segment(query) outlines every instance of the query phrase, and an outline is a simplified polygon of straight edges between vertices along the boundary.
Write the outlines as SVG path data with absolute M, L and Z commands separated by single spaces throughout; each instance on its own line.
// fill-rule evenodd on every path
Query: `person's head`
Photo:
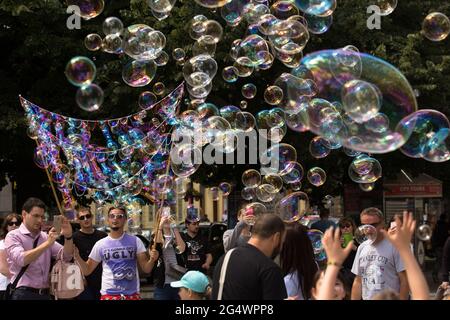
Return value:
M 108 211 L 108 220 L 110 228 L 114 231 L 118 231 L 123 230 L 124 227 L 127 220 L 127 216 L 126 209 L 122 207 L 110 207 Z
M 179 288 L 179 295 L 181 300 L 203 300 L 208 294 L 209 286 L 209 282 L 207 277 L 202 272 L 196 271 L 188 271 L 179 281 L 171 282 L 171 287 Z
M 285 235 L 285 225 L 282 219 L 278 216 L 270 213 L 266 213 L 257 217 L 254 225 L 252 229 L 252 235 L 251 240 L 254 239 L 262 244 L 269 257 L 273 259 L 280 253 L 282 248 Z
M 45 220 L 45 213 L 46 207 L 45 203 L 41 200 L 37 198 L 32 197 L 27 199 L 23 205 L 22 210 L 22 217 L 24 224 L 29 231 L 33 233 L 37 233 L 40 232 L 42 227 Z
M 13 230 L 18 228 L 22 222 L 22 217 L 19 215 L 15 213 L 11 213 L 6 216 L 6 217 L 3 222 L 0 234 L 0 239 L 3 239 L 6 235 L 9 232 Z
M 77 211 L 77 220 L 79 223 L 81 228 L 84 229 L 88 229 L 92 228 L 93 224 L 93 216 L 89 208 L 85 207 L 79 207 Z
M 200 225 L 199 227 L 200 219 L 195 208 L 191 208 L 194 210 L 189 211 L 189 209 L 185 220 L 185 224 L 188 231 L 189 232 L 196 235 L 199 231 Z
M 347 281 L 343 273 L 342 268 L 338 274 L 335 284 L 334 289 L 334 300 L 349 300 L 351 290 L 348 285 L 346 285 Z M 323 279 L 326 271 L 320 270 L 315 273 L 313 280 L 313 283 L 311 291 L 311 296 L 316 300 L 320 287 L 321 289 Z
M 310 298 L 313 279 L 314 276 L 317 271 L 317 267 L 311 242 L 307 234 L 307 228 L 299 223 L 288 224 L 286 228 L 286 234 L 280 256 L 281 267 L 284 275 L 294 272 L 296 272 L 301 275 L 302 280 L 301 287 L 303 291 L 303 294 L 306 299 Z
M 321 208 L 319 215 L 321 219 L 321 220 L 325 220 L 329 218 L 330 214 L 329 209 L 325 208 Z
M 354 235 L 355 229 L 356 231 L 356 226 L 353 220 L 349 217 L 344 217 L 340 219 L 338 224 L 340 229 L 343 234 L 350 234 Z
M 380 231 L 385 228 L 384 217 L 382 211 L 377 208 L 373 207 L 371 207 L 363 210 L 360 215 L 360 220 L 362 225 L 371 225 L 376 228 L 377 232 L 377 237 L 375 242 L 377 242 L 383 239 L 383 235 Z

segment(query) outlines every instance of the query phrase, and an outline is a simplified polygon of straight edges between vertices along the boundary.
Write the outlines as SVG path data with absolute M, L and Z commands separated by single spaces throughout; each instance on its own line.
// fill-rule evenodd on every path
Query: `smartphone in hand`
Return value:
M 63 222 L 63 216 L 61 215 L 57 215 L 53 217 L 53 226 L 58 234 L 60 234 L 61 230 L 62 220 Z

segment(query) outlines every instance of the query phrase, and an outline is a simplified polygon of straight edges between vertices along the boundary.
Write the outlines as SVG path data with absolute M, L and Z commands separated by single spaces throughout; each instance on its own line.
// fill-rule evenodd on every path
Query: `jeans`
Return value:
M 50 295 L 46 294 L 41 294 L 43 295 L 28 290 L 22 289 L 20 287 L 15 289 L 12 295 L 11 300 L 51 300 Z
M 165 284 L 163 288 L 157 288 L 156 286 L 154 293 L 154 300 L 180 300 L 178 293 L 179 289 L 180 288 L 174 288 L 169 285 L 171 284 Z

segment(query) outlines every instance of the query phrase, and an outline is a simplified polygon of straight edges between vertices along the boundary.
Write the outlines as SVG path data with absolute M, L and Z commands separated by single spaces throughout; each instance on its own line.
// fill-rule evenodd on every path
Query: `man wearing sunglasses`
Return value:
M 384 217 L 383 213 L 377 208 L 372 207 L 363 210 L 360 215 L 361 225 L 372 225 L 376 230 L 376 237 L 374 241 L 368 240 L 361 243 L 357 251 L 353 264 L 352 271 L 356 276 L 354 280 L 351 295 L 351 300 L 358 300 L 362 299 L 367 300 L 371 299 L 373 296 L 386 290 L 390 290 L 395 292 L 404 300 L 408 299 L 409 289 L 404 264 L 400 257 L 399 251 L 395 248 L 389 240 L 384 237 L 381 231 L 385 228 Z
M 87 260 L 96 242 L 106 237 L 107 233 L 95 229 L 93 225 L 93 216 L 89 208 L 81 207 L 77 209 L 76 217 L 81 229 L 73 234 L 73 239 L 74 243 L 77 248 L 82 259 L 86 261 Z M 75 299 L 80 300 L 99 300 L 100 298 L 101 281 L 102 273 L 102 266 L 98 265 L 96 269 L 88 276 L 86 277 L 87 285 L 83 293 L 82 293 Z
M 124 228 L 127 221 L 126 209 L 122 207 L 110 207 L 108 214 L 108 221 L 111 231 L 108 236 L 98 241 L 94 246 L 86 263 L 75 250 L 75 257 L 79 263 L 85 276 L 90 275 L 102 261 L 102 267 L 101 300 L 140 300 L 140 290 L 138 268 L 137 263 L 145 273 L 150 273 L 158 259 L 158 253 L 155 249 L 150 251 L 150 260 L 147 256 L 145 247 L 141 240 L 135 236 L 125 233 Z

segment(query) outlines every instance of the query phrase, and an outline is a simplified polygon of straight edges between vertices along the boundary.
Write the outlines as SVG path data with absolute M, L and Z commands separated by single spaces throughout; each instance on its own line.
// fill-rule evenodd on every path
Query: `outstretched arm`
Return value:
M 404 212 L 403 215 L 403 223 L 397 215 L 395 218 L 397 229 L 387 231 L 381 230 L 385 237 L 396 247 L 405 266 L 407 281 L 411 289 L 412 299 L 415 300 L 429 300 L 429 289 L 425 278 L 410 248 L 410 244 L 413 233 L 414 234 L 416 223 L 412 216 L 412 213 Z
M 327 266 L 323 280 L 322 285 L 318 290 L 317 296 L 317 300 L 333 300 L 334 296 L 334 289 L 336 281 L 340 268 L 352 249 L 352 241 L 346 248 L 342 248 L 340 240 L 340 233 L 339 228 L 334 229 L 333 226 L 326 231 L 322 240 L 323 246 L 327 255 L 328 261 Z

